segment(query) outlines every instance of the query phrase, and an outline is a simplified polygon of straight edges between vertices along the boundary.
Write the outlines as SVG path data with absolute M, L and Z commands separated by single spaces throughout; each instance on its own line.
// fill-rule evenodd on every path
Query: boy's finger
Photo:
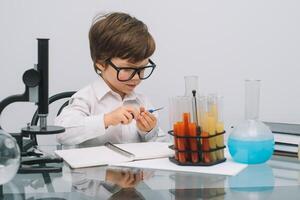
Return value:
M 123 180 L 126 182 L 129 181 L 130 177 L 130 174 L 127 172 L 126 172 Z
M 143 130 L 147 129 L 146 128 L 139 119 L 138 121 L 137 119 L 137 125 L 139 129 Z
M 145 107 L 140 107 L 140 113 L 145 112 Z
M 128 112 L 125 112 L 124 114 L 128 120 L 128 123 L 130 123 L 134 117 L 133 115 L 132 117 L 132 113 Z
M 148 116 L 154 121 L 156 121 L 156 116 L 151 113 L 148 111 L 145 112 L 147 115 Z
M 148 123 L 151 128 L 152 126 L 155 122 L 155 118 L 154 121 L 146 112 L 142 114 L 142 118 L 143 116 L 144 118 Z
M 143 116 L 142 115 L 139 119 L 139 120 L 143 125 L 145 128 L 145 129 L 149 129 L 150 127 L 150 126 Z
M 124 124 L 128 124 L 128 119 L 124 114 L 121 118 L 121 123 Z
M 132 184 L 133 183 L 135 179 L 133 173 L 129 172 L 130 179 L 128 180 L 128 184 Z
M 139 117 L 139 113 L 140 114 L 138 109 L 134 107 L 128 107 L 130 106 L 126 107 L 126 110 L 131 113 L 132 117 L 135 119 L 137 119 Z

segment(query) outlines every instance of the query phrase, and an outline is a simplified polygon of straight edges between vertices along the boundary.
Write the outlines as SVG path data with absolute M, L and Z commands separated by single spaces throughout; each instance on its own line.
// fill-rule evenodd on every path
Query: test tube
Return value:
M 172 108 L 170 108 L 170 112 L 172 112 L 171 117 L 170 115 L 171 122 L 173 125 L 174 134 L 175 142 L 174 140 L 174 145 L 176 145 L 179 151 L 185 151 L 189 150 L 189 141 L 185 138 L 181 138 L 177 136 L 189 136 L 189 125 L 191 121 L 191 114 L 190 114 L 192 110 L 192 99 L 191 97 L 183 96 L 178 96 L 173 98 Z M 184 163 L 189 160 L 190 155 L 186 152 L 178 152 L 178 158 L 179 162 Z
M 189 124 L 191 123 L 192 119 L 192 101 L 192 97 L 189 97 L 185 96 L 181 98 L 179 107 L 181 108 L 182 118 L 184 124 L 185 136 L 190 136 L 189 129 Z M 184 138 L 185 148 L 185 150 L 191 150 L 190 139 L 191 138 Z M 185 154 L 187 160 L 190 161 L 191 159 L 191 154 L 187 152 Z
M 207 121 L 208 127 L 208 135 L 211 136 L 215 136 L 216 132 L 215 126 L 216 122 L 216 121 L 213 115 L 210 114 L 212 113 L 208 113 Z M 212 149 L 216 149 L 217 145 L 216 147 L 216 139 L 215 137 L 211 137 L 207 140 L 209 140 L 209 149 L 212 150 Z M 217 159 L 216 155 L 216 151 L 213 151 L 209 153 L 211 160 L 211 162 L 215 162 Z
M 183 120 L 184 130 L 184 136 L 190 136 L 189 132 L 190 116 L 190 112 L 183 112 L 182 116 Z M 184 138 L 185 148 L 185 150 L 190 150 L 189 138 Z M 186 152 L 185 155 L 187 160 L 190 161 L 191 156 L 190 156 L 189 152 Z
M 201 149 L 201 141 L 199 137 L 201 133 L 200 132 L 201 130 L 199 120 L 200 117 L 199 112 L 200 111 L 199 108 L 200 104 L 199 99 L 197 96 L 197 92 L 196 90 L 192 90 L 192 95 L 193 93 L 192 100 L 192 114 L 193 118 L 191 123 L 189 125 L 189 136 L 191 137 L 189 140 L 190 148 L 192 152 L 191 153 L 191 161 L 194 163 L 198 163 L 199 161 L 199 156 L 201 160 L 202 155 Z
M 210 163 L 211 162 L 210 155 L 207 151 L 209 151 L 210 147 L 209 146 L 209 139 L 205 138 L 206 137 L 210 136 L 209 135 L 208 130 L 208 121 L 207 102 L 207 97 L 203 96 L 200 100 L 200 107 L 199 105 L 200 111 L 200 119 L 201 133 L 201 137 L 203 137 L 201 143 L 202 151 L 203 149 L 202 156 L 202 162 L 206 163 Z
M 174 148 L 177 149 L 178 149 L 178 147 L 176 135 L 178 132 L 178 127 L 177 122 L 181 121 L 180 120 L 180 118 L 177 114 L 176 110 L 177 106 L 177 102 L 175 97 L 171 97 L 170 99 L 169 97 L 169 107 L 168 105 L 169 112 L 169 116 L 170 130 L 173 130 L 173 138 Z M 175 159 L 178 160 L 178 153 L 179 152 L 175 151 Z
M 175 134 L 178 134 L 178 125 L 176 125 L 176 122 L 173 126 L 173 133 L 174 137 L 173 135 L 173 140 L 175 152 L 175 159 L 178 160 L 179 159 L 178 156 L 178 152 L 175 150 L 178 149 L 178 144 L 176 136 L 178 136 Z
M 218 117 L 217 106 L 217 99 L 215 94 L 212 94 L 208 96 L 208 120 L 207 118 L 208 124 L 208 130 L 209 136 L 215 136 L 216 134 L 216 122 Z M 209 145 L 210 149 L 216 149 L 217 145 L 216 144 L 216 137 L 210 137 L 209 140 Z M 211 161 L 214 162 L 217 160 L 216 151 L 211 151 L 210 154 Z
M 198 137 L 197 130 L 197 124 L 195 123 L 189 123 L 188 127 L 189 129 L 189 136 L 195 137 L 196 138 L 191 138 L 189 139 L 190 149 L 192 150 L 191 155 L 191 160 L 193 163 L 197 163 L 199 162 L 198 147 L 198 143 L 196 137 L 197 135 Z
M 223 110 L 223 96 L 218 96 L 217 98 L 217 102 L 218 116 L 216 126 L 216 131 L 217 133 L 221 133 L 224 132 L 224 127 Z M 217 147 L 223 147 L 224 145 L 224 134 L 223 134 L 216 137 L 216 141 Z M 221 149 L 217 151 L 217 156 L 218 160 L 223 159 L 224 159 L 224 149 Z
M 186 153 L 184 152 L 179 152 L 181 151 L 185 151 L 186 149 L 186 143 L 184 138 L 180 138 L 176 137 L 177 136 L 185 136 L 185 131 L 183 122 L 176 122 L 178 123 L 174 124 L 174 134 L 177 135 L 173 138 L 175 138 L 177 145 L 177 149 L 179 150 L 178 155 L 178 161 L 181 163 L 186 163 L 187 159 Z

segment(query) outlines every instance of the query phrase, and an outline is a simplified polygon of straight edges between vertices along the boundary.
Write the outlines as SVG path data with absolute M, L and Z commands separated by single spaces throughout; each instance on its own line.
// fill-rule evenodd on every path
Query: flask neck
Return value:
M 258 120 L 259 118 L 259 108 L 260 90 L 260 80 L 246 80 L 245 83 L 245 119 L 248 120 Z

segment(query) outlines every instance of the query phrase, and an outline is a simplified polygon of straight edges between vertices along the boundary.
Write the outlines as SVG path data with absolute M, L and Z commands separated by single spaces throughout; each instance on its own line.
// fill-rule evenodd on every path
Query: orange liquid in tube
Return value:
M 195 123 L 190 123 L 189 126 L 189 136 L 195 136 L 193 137 L 197 136 L 197 127 Z M 190 149 L 193 151 L 198 151 L 197 140 L 196 138 L 191 138 L 189 139 Z M 198 152 L 191 152 L 191 160 L 193 163 L 197 163 L 199 160 Z
M 189 129 L 190 117 L 190 113 L 183 113 L 183 118 L 184 130 L 184 134 L 185 136 L 189 136 Z M 185 146 L 185 150 L 189 150 L 190 148 L 189 144 L 189 140 L 186 138 L 184 138 Z M 190 157 L 189 153 L 186 153 L 185 155 L 187 160 L 191 160 Z
M 184 123 L 182 122 L 178 122 L 174 125 L 175 127 L 176 133 L 174 133 L 178 136 L 185 136 L 185 130 Z M 177 138 L 177 146 L 179 151 L 184 151 L 186 150 L 185 139 L 183 138 Z M 182 152 L 178 152 L 178 159 L 180 163 L 185 163 L 187 161 L 186 157 L 186 153 Z

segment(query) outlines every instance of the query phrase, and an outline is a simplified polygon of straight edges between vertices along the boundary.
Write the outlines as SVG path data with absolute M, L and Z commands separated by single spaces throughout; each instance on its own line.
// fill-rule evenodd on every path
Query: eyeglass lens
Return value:
M 151 74 L 153 70 L 153 67 L 148 67 L 141 70 L 137 70 L 139 71 L 132 69 L 122 69 L 119 71 L 119 75 L 118 76 L 119 80 L 123 81 L 132 79 L 137 72 L 138 74 L 140 79 L 144 79 L 148 78 Z

